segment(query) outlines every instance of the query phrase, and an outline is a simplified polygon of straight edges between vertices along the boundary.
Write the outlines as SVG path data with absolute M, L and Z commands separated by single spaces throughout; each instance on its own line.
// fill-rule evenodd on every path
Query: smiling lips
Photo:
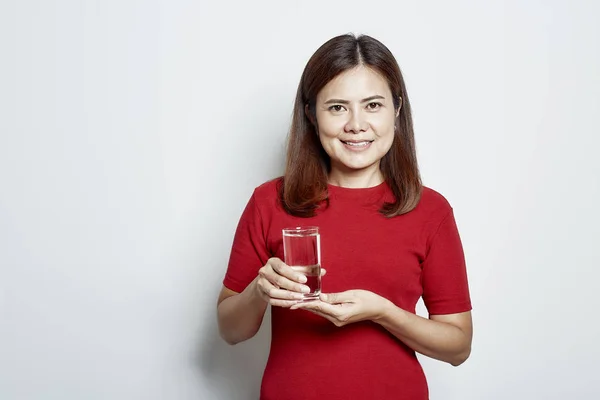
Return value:
M 353 140 L 345 141 L 341 140 L 341 141 L 347 149 L 354 151 L 359 151 L 364 150 L 370 147 L 370 144 L 374 141 L 372 140 L 360 140 L 362 141 Z

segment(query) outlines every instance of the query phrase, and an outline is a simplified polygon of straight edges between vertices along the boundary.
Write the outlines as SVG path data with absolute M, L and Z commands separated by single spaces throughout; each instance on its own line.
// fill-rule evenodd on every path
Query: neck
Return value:
M 378 165 L 367 171 L 345 171 L 335 168 L 332 169 L 328 177 L 328 183 L 337 186 L 348 188 L 367 188 L 376 186 L 380 184 L 385 180 L 380 170 Z

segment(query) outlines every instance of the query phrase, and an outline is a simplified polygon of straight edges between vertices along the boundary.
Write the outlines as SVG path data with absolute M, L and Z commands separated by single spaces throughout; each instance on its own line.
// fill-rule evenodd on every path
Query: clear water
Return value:
M 320 266 L 320 263 L 315 265 L 305 266 L 290 266 L 295 270 L 303 274 L 307 277 L 307 281 L 305 284 L 310 288 L 310 292 L 304 295 L 305 302 L 307 300 L 317 299 L 321 291 Z
M 321 291 L 320 264 L 320 235 L 316 233 L 308 235 L 283 234 L 284 253 L 284 262 L 295 270 L 304 274 L 307 278 L 306 284 L 310 289 L 310 293 L 304 295 L 306 300 L 318 298 Z

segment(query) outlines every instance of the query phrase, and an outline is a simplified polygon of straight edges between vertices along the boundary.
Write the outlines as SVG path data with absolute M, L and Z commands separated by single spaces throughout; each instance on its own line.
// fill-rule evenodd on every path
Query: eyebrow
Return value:
M 324 104 L 330 104 L 334 103 L 339 104 L 349 104 L 350 102 L 351 101 L 340 99 L 332 99 L 325 101 Z M 382 99 L 385 100 L 385 97 L 384 97 L 380 95 L 374 95 L 361 100 L 361 103 L 363 103 L 378 99 Z

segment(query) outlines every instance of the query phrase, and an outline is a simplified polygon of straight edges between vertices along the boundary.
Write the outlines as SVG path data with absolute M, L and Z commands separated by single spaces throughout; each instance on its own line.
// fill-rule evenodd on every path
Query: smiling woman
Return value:
M 295 102 L 292 124 L 289 137 L 285 178 L 281 190 L 282 204 L 290 214 L 300 216 L 312 216 L 323 200 L 327 200 L 327 183 L 335 183 L 341 186 L 358 187 L 371 186 L 385 179 L 394 195 L 394 201 L 382 205 L 381 211 L 388 216 L 400 215 L 413 209 L 419 201 L 421 182 L 417 163 L 410 103 L 401 71 L 394 57 L 387 47 L 375 39 L 365 35 L 357 37 L 350 35 L 343 35 L 332 39 L 320 47 L 308 62 L 301 78 Z M 340 163 L 338 157 L 348 153 L 338 151 L 330 153 L 336 141 L 343 143 L 346 150 L 369 150 L 359 157 L 364 162 L 370 158 L 373 162 L 368 169 L 347 168 L 346 164 Z M 370 176 L 369 182 L 356 181 L 357 176 L 363 177 Z M 338 181 L 343 175 L 351 179 L 343 184 Z M 338 168 L 344 168 L 344 174 L 337 174 Z M 365 139 L 377 144 L 365 143 Z
M 300 80 L 289 137 L 285 176 L 257 187 L 239 221 L 217 309 L 221 336 L 231 345 L 252 338 L 259 329 L 267 306 L 273 306 L 271 349 L 261 388 L 261 399 L 428 399 L 427 383 L 415 352 L 455 365 L 461 364 L 469 357 L 472 337 L 471 306 L 463 250 L 451 207 L 442 195 L 421 184 L 416 157 L 410 105 L 400 70 L 391 52 L 380 42 L 368 36 L 343 35 L 332 39 L 319 48 L 309 61 Z M 307 277 L 283 262 L 283 228 L 303 225 L 318 226 L 321 237 L 321 270 L 328 269 L 322 285 L 324 291 L 316 301 L 302 301 L 307 290 Z M 429 319 L 415 315 L 415 306 L 421 296 L 428 310 Z
M 351 187 L 369 187 L 378 185 L 384 180 L 379 165 L 381 160 L 388 152 L 394 140 L 394 125 L 400 109 L 395 107 L 391 91 L 385 79 L 372 69 L 364 66 L 358 66 L 337 76 L 320 91 L 316 100 L 316 125 L 321 144 L 330 159 L 329 182 L 338 186 Z

